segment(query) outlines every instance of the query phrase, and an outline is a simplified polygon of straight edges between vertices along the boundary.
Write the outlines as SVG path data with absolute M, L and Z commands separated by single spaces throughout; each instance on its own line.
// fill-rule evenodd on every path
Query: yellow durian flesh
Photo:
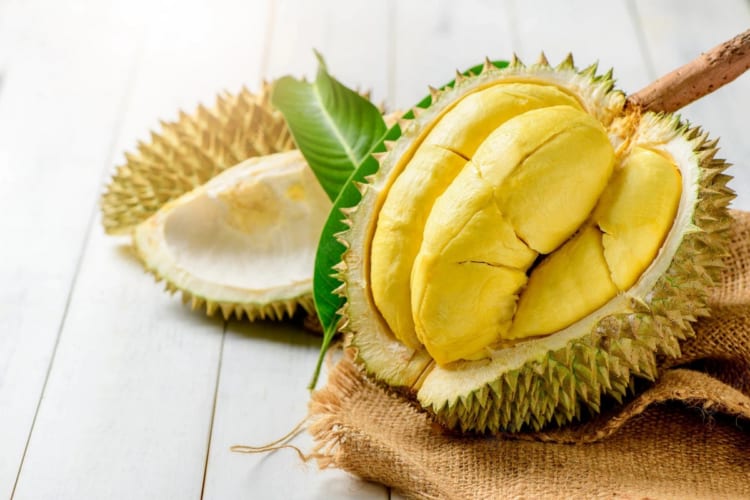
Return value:
M 416 336 L 410 297 L 410 272 L 419 248 L 426 218 L 437 196 L 442 193 L 487 136 L 506 121 L 528 111 L 549 106 L 562 105 L 580 108 L 578 101 L 568 93 L 555 86 L 536 83 L 513 82 L 508 84 L 481 89 L 461 100 L 441 117 L 423 140 L 394 183 L 379 213 L 377 227 L 372 241 L 371 278 L 371 290 L 380 313 L 395 336 L 409 347 L 418 348 L 420 343 Z
M 602 125 L 587 113 L 565 106 L 561 106 L 528 112 L 507 123 L 485 141 L 475 159 L 482 174 L 495 188 L 498 207 L 511 223 L 520 238 L 536 251 L 545 254 L 551 253 L 569 237 L 586 219 L 607 184 L 613 168 L 614 150 Z
M 310 296 L 314 257 L 319 235 L 331 206 L 330 201 L 299 152 L 294 151 L 250 159 L 222 172 L 204 185 L 163 206 L 157 213 L 136 227 L 133 239 L 136 250 L 144 264 L 157 278 L 166 280 L 170 289 L 181 291 L 193 300 L 205 304 L 209 315 L 219 308 L 225 316 L 230 315 L 279 319 L 293 314 L 298 305 L 313 311 Z
M 600 231 L 595 226 L 588 226 L 545 260 L 531 273 L 527 286 L 520 298 L 511 328 L 504 338 L 515 339 L 549 334 L 561 330 L 595 310 L 610 300 L 619 292 L 612 280 L 609 268 L 604 258 Z
M 446 149 L 424 143 L 415 154 L 409 165 L 391 189 L 391 200 L 405 200 L 401 203 L 386 203 L 381 213 L 373 244 L 378 250 L 372 253 L 372 291 L 375 301 L 381 305 L 380 312 L 386 320 L 397 338 L 410 347 L 416 348 L 421 344 L 416 337 L 410 302 L 409 275 L 411 264 L 418 251 L 426 218 L 437 195 L 444 190 L 451 180 L 467 161 L 463 158 Z
M 537 255 L 517 238 L 510 224 L 504 220 L 494 201 L 494 189 L 479 176 L 473 163 L 469 163 L 435 204 L 425 228 L 423 242 L 411 273 L 412 303 L 417 336 L 437 362 L 442 364 L 458 359 L 470 359 L 482 354 L 484 348 L 498 339 L 499 334 L 509 326 L 515 307 L 515 295 L 526 282 L 525 272 Z
M 534 261 L 537 248 L 549 253 L 571 235 L 592 210 L 612 171 L 614 153 L 603 127 L 588 114 L 568 106 L 553 106 L 523 113 L 501 125 L 482 143 L 471 161 L 435 204 L 428 220 L 421 248 L 411 274 L 412 306 L 417 335 L 433 358 L 440 364 L 481 355 L 482 349 L 507 336 L 515 310 L 516 296 L 526 281 L 525 272 Z M 568 194 L 573 186 L 578 195 L 572 199 Z M 581 159 L 580 150 L 586 151 L 585 159 Z
M 679 204 L 682 186 L 681 176 L 673 161 L 662 153 L 639 147 L 633 150 L 613 177 L 596 208 L 593 219 L 604 233 L 603 240 L 604 256 L 612 274 L 613 281 L 620 290 L 626 290 L 633 285 L 657 254 L 672 224 Z

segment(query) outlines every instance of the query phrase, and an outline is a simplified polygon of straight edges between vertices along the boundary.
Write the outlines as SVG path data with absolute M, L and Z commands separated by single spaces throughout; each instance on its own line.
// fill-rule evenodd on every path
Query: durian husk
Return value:
M 270 84 L 264 83 L 257 95 L 244 88 L 236 94 L 227 93 L 219 94 L 212 109 L 201 105 L 191 114 L 180 111 L 176 121 L 161 122 L 161 131 L 151 133 L 150 140 L 138 142 L 135 152 L 125 152 L 126 163 L 117 167 L 101 199 L 102 223 L 107 234 L 125 234 L 152 215 L 162 206 L 201 185 L 222 171 L 246 159 L 295 149 L 294 142 L 281 114 L 272 108 L 270 101 Z
M 357 354 L 357 361 L 369 375 L 411 398 L 418 407 L 429 412 L 440 424 L 455 430 L 492 433 L 542 428 L 552 423 L 565 424 L 589 412 L 598 413 L 605 398 L 620 400 L 631 391 L 637 378 L 653 380 L 659 375 L 659 356 L 678 357 L 681 341 L 694 335 L 693 321 L 710 313 L 706 305 L 707 292 L 721 271 L 730 220 L 727 208 L 734 194 L 727 186 L 726 162 L 715 158 L 717 141 L 673 115 L 624 113 L 624 93 L 615 90 L 611 71 L 599 76 L 596 64 L 578 72 L 570 56 L 553 69 L 543 55 L 535 65 L 526 66 L 515 57 L 508 68 L 500 70 L 487 61 L 481 74 L 468 78 L 459 74 L 454 88 L 443 91 L 432 90 L 432 104 L 426 109 L 414 109 L 415 120 L 401 121 L 402 138 L 386 146 L 389 151 L 378 158 L 381 168 L 361 188 L 364 197 L 358 206 L 345 211 L 350 229 L 337 236 L 346 249 L 336 270 L 343 284 L 338 292 L 347 299 L 341 311 L 342 329 Z M 394 168 L 402 154 L 410 154 L 432 124 L 457 98 L 499 79 L 543 80 L 562 85 L 579 95 L 586 108 L 618 137 L 611 138 L 618 148 L 628 149 L 635 140 L 663 143 L 691 162 L 695 170 L 688 184 L 695 204 L 684 208 L 680 232 L 669 235 L 673 257 L 656 259 L 635 286 L 573 325 L 582 333 L 566 336 L 560 333 L 507 346 L 497 358 L 454 363 L 448 367 L 437 367 L 425 349 L 414 350 L 396 340 L 375 308 L 369 289 L 369 251 L 374 227 L 385 193 L 397 174 Z
M 298 150 L 291 151 L 251 158 L 225 171 L 205 184 L 166 204 L 152 216 L 135 228 L 132 237 L 134 250 L 146 269 L 159 281 L 164 281 L 166 290 L 171 293 L 181 292 L 183 303 L 189 304 L 193 310 L 204 309 L 209 316 L 219 313 L 226 319 L 247 317 L 251 321 L 259 319 L 280 320 L 293 317 L 300 308 L 308 315 L 316 315 L 311 294 L 314 251 L 320 230 L 330 209 L 330 201 Z M 218 267 L 237 277 L 238 281 L 211 274 L 208 264 Z M 215 241 L 225 242 L 225 249 L 235 249 L 227 254 L 216 252 Z M 200 256 L 199 265 L 189 259 L 189 254 Z M 244 186 L 240 196 L 231 192 L 238 186 Z M 192 237 L 179 236 L 200 227 Z M 297 270 L 292 275 L 284 274 L 285 268 Z M 285 196 L 293 187 L 295 196 Z M 284 239 L 286 234 L 294 234 L 292 239 Z M 243 236 L 240 243 L 231 240 Z M 175 216 L 178 220 L 168 229 Z M 233 256 L 238 250 L 242 257 Z M 259 267 L 254 262 L 266 263 Z
M 135 152 L 125 152 L 126 163 L 117 167 L 101 199 L 102 223 L 107 234 L 128 234 L 151 218 L 163 207 L 204 184 L 220 173 L 247 159 L 293 150 L 296 146 L 282 115 L 271 106 L 270 97 L 271 85 L 264 82 L 258 94 L 243 88 L 237 93 L 221 93 L 212 108 L 201 105 L 191 114 L 180 111 L 176 121 L 161 121 L 161 131 L 151 133 L 150 141 L 139 141 Z M 164 282 L 166 291 L 180 294 L 183 302 L 195 310 L 204 310 L 209 317 L 219 313 L 226 319 L 233 316 L 237 318 L 282 320 L 294 316 L 300 309 L 308 316 L 315 315 L 314 303 L 310 292 L 268 304 L 240 303 L 213 300 L 183 288 L 167 277 L 161 276 L 135 244 L 135 253 L 146 269 L 159 282 Z

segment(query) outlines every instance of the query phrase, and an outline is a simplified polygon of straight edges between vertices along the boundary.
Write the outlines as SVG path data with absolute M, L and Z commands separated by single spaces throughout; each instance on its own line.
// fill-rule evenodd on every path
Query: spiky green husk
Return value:
M 152 132 L 150 142 L 138 142 L 136 153 L 125 153 L 126 163 L 118 167 L 101 199 L 102 223 L 108 234 L 126 233 L 153 214 L 166 203 L 203 184 L 222 171 L 248 158 L 290 150 L 295 147 L 290 133 L 281 115 L 271 107 L 269 99 L 269 86 L 265 85 L 257 95 L 243 88 L 238 94 L 226 93 L 218 96 L 213 110 L 200 105 L 191 116 L 181 111 L 177 121 L 161 123 L 161 133 Z
M 726 209 L 734 194 L 727 188 L 726 163 L 714 158 L 717 144 L 697 129 L 681 123 L 676 116 L 623 116 L 624 95 L 614 90 L 610 73 L 597 77 L 595 65 L 578 74 L 570 57 L 553 71 L 544 59 L 528 68 L 515 59 L 507 70 L 497 70 L 488 63 L 480 76 L 457 79 L 456 87 L 443 93 L 433 90 L 433 103 L 427 110 L 416 110 L 414 122 L 401 124 L 404 134 L 381 160 L 381 170 L 363 188 L 363 199 L 358 207 L 347 212 L 351 229 L 339 235 L 347 249 L 338 270 L 347 302 L 341 312 L 352 345 L 357 348 L 359 363 L 375 378 L 410 395 L 444 426 L 465 431 L 492 432 L 538 429 L 550 423 L 564 424 L 580 417 L 586 409 L 598 413 L 603 396 L 622 400 L 637 377 L 652 380 L 658 376 L 658 356 L 679 356 L 679 341 L 694 335 L 691 323 L 708 312 L 705 295 L 720 271 L 730 219 Z M 399 160 L 429 129 L 429 124 L 459 97 L 489 82 L 517 77 L 549 79 L 564 86 L 575 86 L 587 109 L 615 133 L 633 134 L 633 141 L 683 141 L 681 148 L 691 150 L 698 173 L 696 203 L 691 210 L 689 227 L 680 235 L 674 255 L 642 294 L 621 294 L 619 309 L 603 314 L 592 313 L 590 324 L 579 334 L 552 349 L 532 342 L 520 344 L 517 367 L 496 359 L 455 363 L 448 368 L 436 367 L 425 350 L 411 350 L 393 338 L 377 312 L 368 291 L 369 238 L 384 194 L 399 172 L 393 170 Z M 615 144 L 627 149 L 630 141 L 625 137 L 612 137 Z

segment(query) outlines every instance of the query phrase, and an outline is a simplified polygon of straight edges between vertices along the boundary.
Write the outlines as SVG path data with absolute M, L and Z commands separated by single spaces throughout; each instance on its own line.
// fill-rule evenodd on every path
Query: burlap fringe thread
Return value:
M 353 362 L 350 353 L 330 372 L 327 385 L 312 396 L 308 426 L 316 444 L 308 458 L 315 458 L 321 468 L 338 467 L 366 479 L 389 485 L 409 497 L 422 498 L 750 498 L 750 213 L 735 212 L 728 267 L 710 300 L 713 317 L 698 323 L 696 338 L 684 344 L 682 358 L 664 363 L 660 380 L 625 405 L 584 423 L 544 432 L 489 437 L 456 435 L 441 428 L 410 403 L 370 381 Z

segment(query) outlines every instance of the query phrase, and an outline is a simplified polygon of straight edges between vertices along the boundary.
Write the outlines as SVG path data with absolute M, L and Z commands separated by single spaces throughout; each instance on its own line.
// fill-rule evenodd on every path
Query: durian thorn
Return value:
M 232 304 L 228 303 L 221 303 L 220 302 L 219 307 L 222 313 L 224 320 L 229 320 L 233 310 L 233 308 Z
M 433 103 L 437 100 L 441 93 L 440 89 L 434 87 L 430 85 L 429 84 L 428 89 Z
M 368 190 L 369 186 L 367 183 L 365 183 L 357 181 L 353 181 L 353 184 L 360 193 L 360 194 L 364 196 L 365 192 Z
M 396 123 L 399 127 L 401 129 L 402 133 L 406 131 L 407 127 L 408 128 L 412 121 L 413 120 L 401 117 L 396 122 Z
M 550 66 L 547 58 L 544 52 L 542 51 L 536 64 L 538 66 L 547 68 Z
M 467 77 L 457 69 L 455 71 L 455 84 L 458 85 L 465 81 Z M 416 112 L 415 114 L 415 118 L 417 116 Z
M 198 309 L 201 305 L 202 304 L 202 300 L 198 297 L 191 294 L 190 300 L 191 302 L 191 309 L 194 310 Z
M 378 152 L 376 153 L 372 153 L 371 156 L 380 164 L 383 160 L 388 154 L 387 152 Z
M 356 206 L 354 207 L 342 207 L 341 206 L 340 211 L 347 219 L 351 219 L 351 217 L 356 210 Z
M 572 53 L 568 53 L 564 59 L 560 62 L 556 68 L 556 69 L 561 70 L 570 70 L 575 68 L 574 59 Z
M 520 59 L 516 53 L 514 52 L 509 63 L 509 67 L 512 68 L 523 68 L 524 66 L 523 62 Z
M 598 62 L 595 62 L 590 65 L 584 69 L 580 72 L 584 75 L 593 79 L 596 75 L 598 68 Z
M 496 68 L 495 67 L 491 60 L 490 61 L 489 57 L 485 57 L 481 73 L 489 72 Z
M 426 110 L 423 108 L 416 106 L 411 109 L 411 110 L 415 118 L 418 118 L 424 114 Z
M 342 284 L 335 288 L 332 292 L 333 294 L 341 297 L 345 297 L 346 293 L 346 286 L 343 282 Z
M 394 148 L 396 144 L 396 141 L 390 140 L 386 140 L 385 142 L 384 140 L 384 145 L 387 151 L 387 152 L 391 152 Z M 417 109 L 422 109 L 420 108 L 414 108 Z

